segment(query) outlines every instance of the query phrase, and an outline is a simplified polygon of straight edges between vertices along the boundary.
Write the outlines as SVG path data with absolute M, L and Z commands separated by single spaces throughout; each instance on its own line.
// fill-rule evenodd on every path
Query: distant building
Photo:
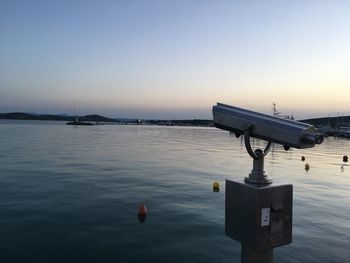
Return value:
M 339 123 L 338 126 L 338 135 L 341 136 L 346 137 L 350 137 L 350 123 Z

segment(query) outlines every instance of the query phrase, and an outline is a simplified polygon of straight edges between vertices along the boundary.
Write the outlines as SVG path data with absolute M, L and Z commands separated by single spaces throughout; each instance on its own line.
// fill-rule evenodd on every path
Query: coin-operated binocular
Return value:
M 302 149 L 312 147 L 323 142 L 323 135 L 316 129 L 310 125 L 295 121 L 276 117 L 218 103 L 213 109 L 214 125 L 218 128 L 233 132 L 238 136 L 244 135 L 245 146 L 249 154 L 253 159 L 253 168 L 250 174 L 241 182 L 226 180 L 225 203 L 225 234 L 241 243 L 241 263 L 273 263 L 273 248 L 292 243 L 292 216 L 293 186 L 289 184 L 276 184 L 264 173 L 264 157 L 269 151 L 271 143 L 282 144 L 287 151 L 290 147 Z M 253 150 L 250 143 L 250 137 L 261 139 L 268 141 L 267 145 L 264 150 L 259 149 Z

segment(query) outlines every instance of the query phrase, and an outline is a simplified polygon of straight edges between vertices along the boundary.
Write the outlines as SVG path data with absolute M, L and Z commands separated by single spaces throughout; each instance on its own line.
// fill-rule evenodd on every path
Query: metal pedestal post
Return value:
M 260 149 L 253 151 L 250 144 L 249 135 L 249 131 L 247 131 L 245 135 L 245 145 L 248 152 L 253 159 L 253 168 L 249 176 L 244 179 L 246 183 L 262 185 L 267 185 L 272 183 L 272 179 L 265 175 L 264 168 L 264 159 L 265 155 L 269 152 L 271 144 L 270 141 L 267 145 L 264 151 Z M 241 263 L 273 263 L 273 249 L 258 251 L 254 249 L 242 244 L 241 247 Z
M 250 144 L 249 133 L 249 128 L 245 133 L 245 145 L 248 153 L 253 159 L 253 168 L 249 176 L 244 179 L 246 183 L 262 185 L 267 185 L 272 183 L 272 179 L 265 175 L 264 168 L 264 159 L 265 155 L 269 152 L 271 145 L 269 141 L 266 147 L 263 152 L 260 148 L 253 151 Z M 258 251 L 254 249 L 242 244 L 241 247 L 241 263 L 273 263 L 273 249 Z
M 270 249 L 261 251 L 257 251 L 244 245 L 242 245 L 241 248 L 241 263 L 273 263 L 273 249 Z
M 226 180 L 225 201 L 225 234 L 237 241 L 241 243 L 241 263 L 273 263 L 273 248 L 289 244 L 292 239 L 292 185 L 282 184 L 272 184 L 272 179 L 267 176 L 264 171 L 264 157 L 269 151 L 271 145 L 270 141 L 264 150 L 256 149 L 254 152 L 249 141 L 250 129 L 247 129 L 244 134 L 245 144 L 248 153 L 253 159 L 253 168 L 249 176 L 244 179 L 244 182 L 238 182 Z

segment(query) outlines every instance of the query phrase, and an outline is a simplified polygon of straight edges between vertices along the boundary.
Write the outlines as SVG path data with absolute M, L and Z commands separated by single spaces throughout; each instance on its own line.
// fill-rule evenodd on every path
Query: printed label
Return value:
M 262 228 L 264 226 L 269 226 L 270 224 L 270 208 L 262 208 L 261 211 L 261 224 Z

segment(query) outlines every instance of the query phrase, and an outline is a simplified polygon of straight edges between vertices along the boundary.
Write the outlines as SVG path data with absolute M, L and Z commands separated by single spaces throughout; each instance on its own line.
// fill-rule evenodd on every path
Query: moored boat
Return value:
M 66 125 L 73 125 L 88 126 L 93 126 L 94 124 L 90 122 L 76 121 L 70 121 L 72 122 L 67 122 Z
M 66 125 L 70 125 L 83 126 L 93 126 L 94 124 L 90 122 L 79 121 L 78 117 L 77 116 L 74 120 L 74 121 L 67 122 Z

